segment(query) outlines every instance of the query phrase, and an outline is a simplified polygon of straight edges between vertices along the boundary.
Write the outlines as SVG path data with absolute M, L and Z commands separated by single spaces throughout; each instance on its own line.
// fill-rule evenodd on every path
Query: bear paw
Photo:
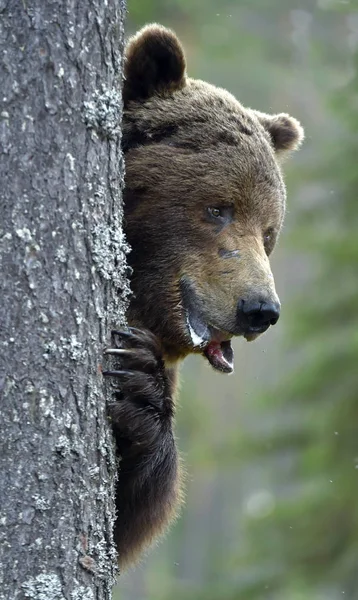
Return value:
M 112 342 L 113 346 L 105 351 L 107 355 L 113 356 L 113 369 L 102 372 L 104 376 L 113 378 L 116 382 L 114 386 L 114 400 L 109 405 L 109 414 L 111 419 L 119 453 L 123 458 L 155 452 L 161 442 L 163 435 L 170 427 L 173 414 L 173 404 L 171 396 L 170 387 L 164 364 L 158 339 L 149 331 L 131 327 L 124 330 L 112 330 Z

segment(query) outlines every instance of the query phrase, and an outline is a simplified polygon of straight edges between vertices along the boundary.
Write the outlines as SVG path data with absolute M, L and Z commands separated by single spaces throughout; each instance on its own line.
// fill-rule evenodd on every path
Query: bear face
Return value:
M 243 335 L 250 342 L 277 322 L 280 307 L 268 258 L 275 245 L 284 218 L 286 194 L 279 163 L 283 156 L 298 146 L 303 138 L 303 130 L 296 120 L 285 114 L 272 116 L 245 108 L 227 91 L 186 76 L 184 52 L 174 33 L 158 25 L 150 25 L 139 32 L 128 44 L 126 54 L 124 92 L 123 146 L 126 166 L 125 191 L 125 231 L 132 250 L 128 260 L 133 269 L 132 287 L 134 295 L 130 305 L 128 319 L 131 324 L 149 329 L 161 341 L 164 360 L 169 365 L 191 353 L 203 353 L 214 368 L 224 372 L 233 371 L 233 354 L 230 341 L 233 336 Z

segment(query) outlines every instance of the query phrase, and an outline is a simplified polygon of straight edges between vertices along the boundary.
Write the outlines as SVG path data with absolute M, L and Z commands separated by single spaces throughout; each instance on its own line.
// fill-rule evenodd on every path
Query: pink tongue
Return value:
M 225 373 L 229 373 L 233 371 L 233 365 L 224 356 L 223 347 L 220 342 L 216 341 L 212 341 L 204 348 L 204 353 L 212 367 L 216 369 Z
M 205 353 L 207 357 L 213 360 L 221 361 L 224 360 L 224 359 L 220 343 L 216 341 L 212 341 L 207 345 L 205 349 Z

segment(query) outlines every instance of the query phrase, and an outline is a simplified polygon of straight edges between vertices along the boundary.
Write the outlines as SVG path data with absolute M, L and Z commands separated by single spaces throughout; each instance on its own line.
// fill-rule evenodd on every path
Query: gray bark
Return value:
M 0 239 L 1 298 L 0 309 L 1 472 L 0 483 L 0 599 L 75 600 L 110 599 L 115 573 L 115 554 L 112 537 L 114 511 L 113 478 L 115 467 L 112 438 L 106 417 L 101 362 L 111 326 L 123 323 L 128 290 L 125 274 L 125 247 L 121 227 L 121 192 L 123 176 L 120 136 L 124 0 L 21 0 L 0 0 L 0 196 L 1 200 Z

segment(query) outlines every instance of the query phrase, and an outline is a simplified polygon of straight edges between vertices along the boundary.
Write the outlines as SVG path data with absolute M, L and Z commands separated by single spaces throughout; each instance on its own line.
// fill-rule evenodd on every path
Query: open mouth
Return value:
M 200 349 L 213 368 L 224 373 L 232 373 L 234 368 L 233 359 L 234 361 L 234 355 L 230 339 L 231 335 L 223 332 L 206 322 L 202 316 L 202 312 L 198 306 L 198 300 L 195 295 L 190 284 L 186 281 L 182 279 L 181 287 L 186 316 L 186 322 L 188 330 L 193 346 Z
M 230 340 L 227 334 L 224 333 L 212 326 L 204 323 L 197 313 L 193 313 L 187 310 L 186 317 L 188 329 L 193 345 L 202 349 L 202 353 L 207 359 L 213 368 L 224 373 L 232 373 L 234 368 L 233 361 L 234 355 Z

